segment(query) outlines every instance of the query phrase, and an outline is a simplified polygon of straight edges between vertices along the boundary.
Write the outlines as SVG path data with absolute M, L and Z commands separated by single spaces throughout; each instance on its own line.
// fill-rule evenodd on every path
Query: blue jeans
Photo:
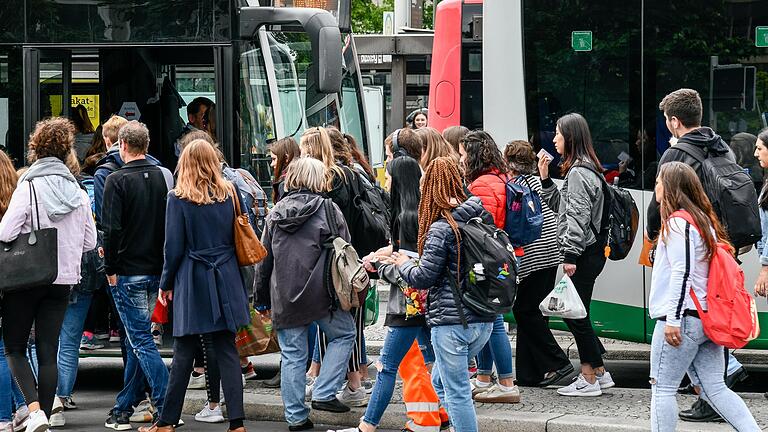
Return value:
M 111 288 L 117 310 L 125 329 L 128 347 L 124 376 L 124 388 L 117 396 L 114 412 L 133 414 L 133 403 L 144 398 L 145 377 L 151 389 L 151 399 L 158 412 L 162 412 L 169 377 L 169 373 L 151 336 L 151 310 L 154 306 L 159 288 L 159 276 L 118 276 L 117 286 Z
M 507 335 L 502 314 L 498 316 L 493 324 L 493 329 L 489 341 L 481 351 L 478 356 L 478 375 L 485 375 L 490 376 L 493 371 L 494 362 L 496 366 L 496 370 L 499 379 L 513 378 L 514 374 L 512 360 L 512 351 L 509 339 Z
M 286 421 L 290 425 L 300 424 L 308 418 L 310 410 L 305 403 L 305 376 L 307 360 L 309 356 L 307 340 L 310 325 L 278 330 L 278 339 L 281 350 L 281 393 L 283 401 Z M 350 313 L 339 310 L 315 322 L 328 338 L 328 346 L 312 394 L 313 401 L 329 401 L 334 399 L 347 370 L 346 366 L 354 346 L 355 336 L 355 323 Z
M 678 418 L 678 407 L 676 399 L 677 389 L 681 380 L 690 366 L 690 373 L 702 386 L 701 397 L 734 428 L 741 432 L 758 431 L 760 430 L 749 410 L 741 398 L 724 384 L 724 348 L 715 344 L 705 335 L 701 320 L 687 315 L 682 321 L 681 326 L 682 344 L 675 348 L 666 342 L 664 333 L 666 322 L 657 321 L 652 340 L 651 355 L 651 385 L 652 389 L 651 412 L 651 427 L 654 432 L 675 431 Z
M 84 293 L 77 290 L 72 290 L 59 337 L 59 347 L 57 359 L 58 365 L 58 383 L 56 395 L 60 397 L 71 397 L 77 375 L 79 363 L 79 347 L 86 317 L 88 313 L 93 295 L 92 292 Z
M 478 429 L 470 382 L 467 372 L 467 366 L 469 359 L 477 355 L 488 341 L 491 335 L 493 323 L 470 323 L 466 329 L 461 324 L 431 327 L 432 342 L 436 356 L 436 361 L 432 371 L 433 385 L 442 404 L 447 410 L 452 424 L 456 431 L 467 432 L 476 432 Z
M 744 366 L 737 360 L 729 350 L 728 355 L 726 376 L 729 376 L 733 374 L 738 370 Z M 700 387 L 698 380 L 693 373 L 688 373 L 689 378 L 694 386 Z
M 390 402 L 394 388 L 399 366 L 414 342 L 422 332 L 423 327 L 388 327 L 387 334 L 381 351 L 379 360 L 382 366 L 381 370 L 378 372 L 369 403 L 364 416 L 363 421 L 368 424 L 378 426 L 382 416 Z

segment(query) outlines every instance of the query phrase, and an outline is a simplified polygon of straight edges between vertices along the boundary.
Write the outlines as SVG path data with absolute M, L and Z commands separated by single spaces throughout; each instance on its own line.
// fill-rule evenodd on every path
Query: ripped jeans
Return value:
M 682 344 L 675 348 L 666 342 L 664 332 L 666 322 L 657 321 L 652 340 L 651 355 L 651 381 L 652 387 L 651 414 L 651 427 L 654 432 L 675 431 L 678 418 L 678 407 L 676 399 L 677 388 L 686 372 L 690 373 L 701 383 L 702 389 L 701 397 L 736 430 L 740 432 L 748 432 L 760 430 L 749 410 L 741 398 L 724 384 L 724 348 L 715 344 L 705 335 L 701 320 L 691 316 L 684 316 L 681 323 Z

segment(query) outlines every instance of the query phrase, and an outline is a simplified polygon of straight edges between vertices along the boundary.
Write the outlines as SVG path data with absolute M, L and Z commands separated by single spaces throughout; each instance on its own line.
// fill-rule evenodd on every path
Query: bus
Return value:
M 597 153 L 610 180 L 619 175 L 618 161 L 629 160 L 629 170 L 620 175 L 620 185 L 630 191 L 641 212 L 640 230 L 644 231 L 645 210 L 651 198 L 659 157 L 668 148 L 670 135 L 657 105 L 664 95 L 680 87 L 698 89 L 705 105 L 703 125 L 711 126 L 732 148 L 740 164 L 760 189 L 764 173 L 753 157 L 755 135 L 766 125 L 768 105 L 768 47 L 768 0 L 684 0 L 671 2 L 656 0 L 596 1 L 566 0 L 444 0 L 437 6 L 430 82 L 429 125 L 441 130 L 454 125 L 487 129 L 501 145 L 514 139 L 524 139 L 556 156 L 552 142 L 556 120 L 565 113 L 579 112 L 588 119 Z M 597 282 L 591 308 L 591 318 L 598 334 L 608 338 L 650 343 L 654 325 L 647 314 L 651 269 L 638 264 L 643 241 L 639 233 L 630 255 L 622 261 L 609 261 Z M 741 254 L 748 289 L 752 289 L 760 268 L 755 250 Z M 768 327 L 768 307 L 764 299 L 757 300 L 762 328 Z M 764 333 L 748 347 L 768 349 L 768 331 Z M 552 320 L 553 327 L 565 329 L 564 323 Z
M 146 123 L 151 133 L 150 153 L 172 170 L 176 162 L 174 144 L 187 120 L 186 105 L 198 95 L 216 102 L 216 137 L 229 164 L 249 169 L 268 190 L 271 186 L 268 147 L 272 141 L 289 136 L 298 138 L 308 127 L 333 125 L 355 137 L 366 153 L 370 150 L 361 80 L 354 41 L 348 24 L 350 0 L 314 3 L 327 9 L 282 6 L 293 2 L 261 0 L 210 0 L 195 2 L 180 0 L 151 0 L 140 2 L 101 2 L 93 0 L 44 1 L 8 0 L 0 10 L 0 19 L 7 25 L 0 34 L 0 149 L 6 150 L 19 166 L 24 164 L 26 139 L 38 120 L 53 115 L 69 115 L 77 104 L 85 104 L 94 127 L 116 113 Z
M 0 10 L 0 22 L 5 23 L 0 35 L 0 151 L 7 151 L 19 167 L 26 161 L 26 139 L 38 120 L 54 115 L 68 116 L 77 105 L 85 105 L 94 128 L 114 114 L 144 122 L 150 131 L 149 152 L 172 170 L 176 163 L 175 143 L 187 121 L 186 106 L 194 97 L 207 97 L 216 103 L 216 138 L 229 165 L 249 169 L 271 195 L 270 142 L 289 136 L 298 140 L 305 129 L 316 126 L 334 126 L 354 137 L 367 155 L 370 147 L 357 54 L 349 23 L 350 0 L 312 3 L 326 9 L 285 7 L 286 1 L 254 0 L 147 0 L 140 2 L 107 2 L 92 0 L 6 0 Z M 90 355 L 121 355 L 118 348 L 93 351 Z

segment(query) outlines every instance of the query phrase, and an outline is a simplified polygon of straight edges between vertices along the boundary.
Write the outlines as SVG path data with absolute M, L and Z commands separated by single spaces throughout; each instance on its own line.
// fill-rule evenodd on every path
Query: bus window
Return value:
M 344 40 L 343 55 L 343 71 L 341 105 L 341 130 L 353 136 L 357 142 L 361 150 L 366 156 L 370 158 L 368 140 L 366 131 L 364 127 L 363 101 L 361 85 L 358 75 L 357 64 L 351 36 L 347 35 Z
M 270 195 L 271 183 L 270 160 L 267 146 L 270 141 L 276 138 L 271 100 L 262 51 L 256 44 L 244 43 L 240 57 L 240 98 L 241 102 L 240 113 L 240 156 L 241 166 L 251 171 Z
M 302 106 L 302 93 L 295 60 L 296 53 L 288 44 L 277 41 L 272 33 L 267 33 L 274 70 L 277 83 L 280 111 L 282 115 L 284 131 L 284 135 L 298 138 L 303 130 L 302 126 L 305 122 L 304 117 L 304 110 Z

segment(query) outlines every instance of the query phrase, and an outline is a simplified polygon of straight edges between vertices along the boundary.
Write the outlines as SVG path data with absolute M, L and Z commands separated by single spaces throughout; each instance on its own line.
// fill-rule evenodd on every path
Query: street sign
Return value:
M 577 52 L 585 52 L 592 51 L 593 45 L 593 38 L 592 31 L 573 31 L 571 40 L 572 44 L 572 49 Z
M 756 47 L 764 48 L 768 48 L 768 26 L 763 26 L 759 27 L 756 27 L 755 38 L 756 36 L 756 42 L 755 40 Z

